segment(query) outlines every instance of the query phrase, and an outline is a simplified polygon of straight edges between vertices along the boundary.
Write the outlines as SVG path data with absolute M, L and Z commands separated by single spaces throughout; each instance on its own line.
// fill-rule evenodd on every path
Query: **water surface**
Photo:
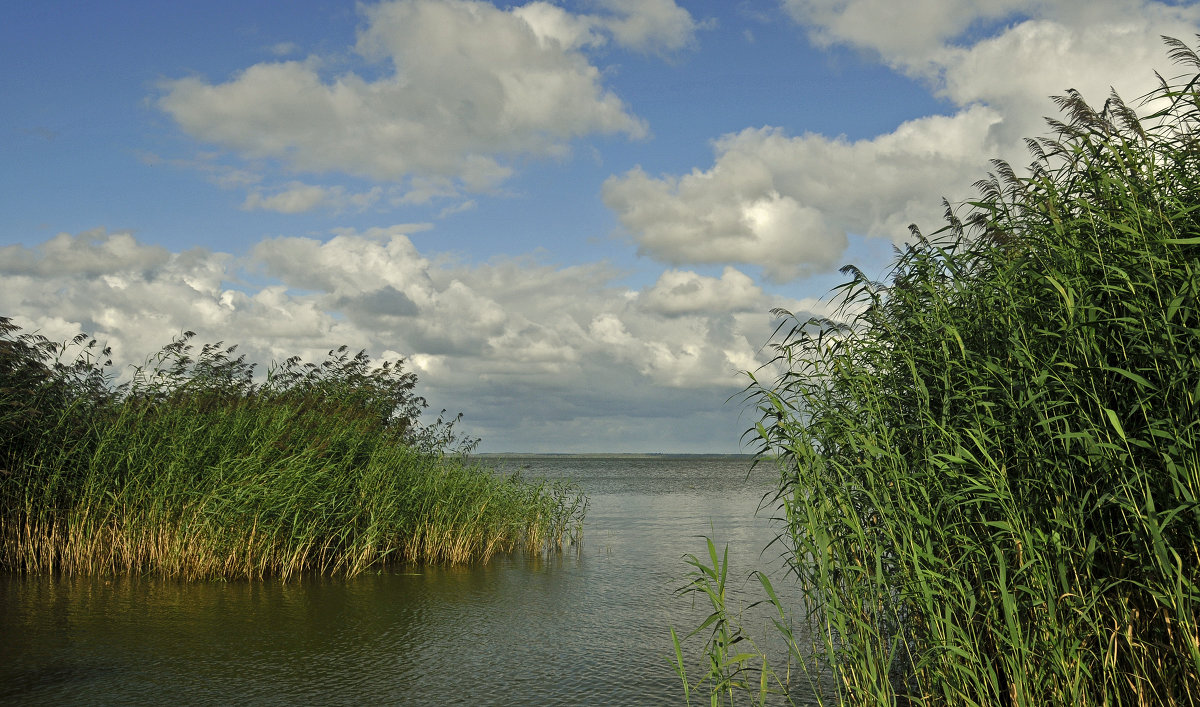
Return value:
M 285 584 L 274 581 L 187 583 L 140 578 L 64 578 L 0 576 L 0 702 L 15 704 L 216 704 L 220 703 L 641 705 L 682 703 L 682 691 L 668 659 L 672 652 L 668 628 L 689 629 L 702 622 L 709 609 L 674 594 L 688 580 L 684 554 L 704 554 L 706 534 L 729 546 L 735 599 L 743 604 L 760 598 L 756 583 L 746 579 L 753 569 L 767 569 L 787 587 L 775 550 L 762 551 L 776 534 L 768 512 L 754 513 L 775 479 L 767 467 L 747 479 L 747 457 L 487 457 L 490 464 L 531 477 L 572 478 L 589 494 L 591 502 L 581 549 L 547 557 L 505 556 L 476 567 L 398 567 L 349 579 L 311 577 Z M 771 636 L 762 614 L 753 614 L 758 635 Z M 690 641 L 696 661 L 702 639 Z

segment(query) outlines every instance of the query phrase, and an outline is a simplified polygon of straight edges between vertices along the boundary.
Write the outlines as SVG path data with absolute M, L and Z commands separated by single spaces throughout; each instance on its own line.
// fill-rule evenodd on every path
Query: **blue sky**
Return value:
M 482 451 L 735 451 L 749 417 L 727 399 L 744 385 L 739 371 L 759 365 L 772 325 L 770 307 L 826 314 L 825 297 L 846 262 L 880 274 L 913 221 L 930 231 L 939 227 L 942 196 L 961 201 L 995 156 L 1025 164 L 1020 138 L 1043 133 L 1051 96 L 1073 86 L 1099 104 L 1112 86 L 1129 99 L 1151 89 L 1155 70 L 1171 75 L 1159 35 L 1192 38 L 1200 29 L 1197 4 L 1108 0 L 913 0 L 686 2 L 682 0 L 590 0 L 504 4 L 461 0 L 400 0 L 357 4 L 314 1 L 282 3 L 31 3 L 0 10 L 0 146 L 0 313 L 56 339 L 84 330 L 113 344 L 119 363 L 137 362 L 184 329 L 234 343 L 263 363 L 297 353 L 314 357 L 343 342 L 382 358 L 407 357 L 432 405 L 466 413 L 462 429 L 482 438 Z

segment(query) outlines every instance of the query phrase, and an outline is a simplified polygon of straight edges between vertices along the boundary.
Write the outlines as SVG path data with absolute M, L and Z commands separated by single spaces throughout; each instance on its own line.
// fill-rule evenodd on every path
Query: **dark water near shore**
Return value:
M 0 575 L 0 704 L 325 704 L 618 705 L 683 704 L 681 686 L 666 658 L 673 654 L 668 627 L 690 630 L 708 615 L 708 607 L 673 595 L 688 580 L 683 555 L 705 553 L 704 535 L 729 544 L 735 604 L 761 599 L 757 583 L 746 579 L 754 568 L 783 577 L 776 550 L 761 551 L 775 535 L 768 511 L 754 512 L 775 479 L 767 467 L 746 478 L 749 460 L 741 457 L 603 457 L 541 456 L 486 458 L 490 464 L 531 477 L 573 478 L 592 499 L 581 550 L 542 558 L 502 557 L 483 566 L 463 568 L 397 568 L 351 579 L 309 578 L 286 584 L 271 581 L 184 583 L 132 578 L 53 578 Z M 751 615 L 758 636 L 772 636 L 764 613 Z M 702 639 L 688 641 L 698 662 Z

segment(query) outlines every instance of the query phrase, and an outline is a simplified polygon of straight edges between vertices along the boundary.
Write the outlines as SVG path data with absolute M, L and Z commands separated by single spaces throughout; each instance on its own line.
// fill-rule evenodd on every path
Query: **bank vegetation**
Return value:
M 778 374 L 759 371 L 747 392 L 761 419 L 750 432 L 765 463 L 779 463 L 778 508 L 791 567 L 807 599 L 805 607 L 776 606 L 791 665 L 766 663 L 722 601 L 726 572 L 715 551 L 697 561 L 691 589 L 715 597 L 713 618 L 705 627 L 709 672 L 690 678 L 717 702 L 761 701 L 776 693 L 807 701 L 822 673 L 836 689 L 829 701 L 855 705 L 1200 705 L 1200 73 L 1200 56 L 1184 42 L 1166 39 L 1169 55 L 1190 73 L 1168 80 L 1134 106 L 1114 94 L 1101 106 L 1091 106 L 1073 91 L 1056 99 L 1064 119 L 1050 121 L 1051 135 L 1027 142 L 1034 161 L 1025 174 L 1001 161 L 978 185 L 979 199 L 946 211 L 947 226 L 927 236 L 916 229 L 884 283 L 848 267 L 839 319 L 800 320 L 785 312 L 774 342 Z
M 188 331 L 135 370 L 130 380 L 115 386 L 108 350 L 83 335 L 62 344 L 22 330 L 10 319 L 0 317 L 0 568 L 20 572 L 80 574 L 147 573 L 183 578 L 293 577 L 305 571 L 349 575 L 395 563 L 457 563 L 486 560 L 497 553 L 551 551 L 577 540 L 587 502 L 574 487 L 497 474 L 469 459 L 470 442 L 455 435 L 452 419 L 420 424 L 424 400 L 412 392 L 417 380 L 398 363 L 375 364 L 365 355 L 338 348 L 319 364 L 293 358 L 272 367 L 261 381 L 235 347 L 208 343 L 197 350 Z

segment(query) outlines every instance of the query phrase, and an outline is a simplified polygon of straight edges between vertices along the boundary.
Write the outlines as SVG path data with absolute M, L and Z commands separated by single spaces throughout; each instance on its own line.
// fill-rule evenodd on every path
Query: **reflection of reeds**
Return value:
M 486 560 L 496 552 L 539 552 L 577 540 L 585 507 L 579 492 L 566 485 L 550 486 L 499 475 L 446 448 L 456 440 L 446 423 L 423 427 L 415 422 L 423 401 L 410 394 L 414 379 L 397 368 L 373 368 L 364 357 L 334 351 L 323 365 L 302 365 L 294 359 L 272 370 L 265 383 L 252 383 L 250 366 L 215 347 L 206 347 L 193 362 L 185 338 L 169 346 L 128 385 L 113 390 L 86 345 L 73 365 L 53 362 L 64 350 L 32 335 L 20 334 L 9 319 L 0 318 L 0 428 L 5 434 L 0 453 L 0 566 L 32 572 L 111 573 L 150 571 L 183 578 L 289 576 L 308 571 L 353 574 L 382 563 L 407 560 L 446 563 Z
M 1099 112 L 1073 94 L 1059 100 L 1069 122 L 1054 124 L 1056 139 L 1029 141 L 1036 160 L 1031 178 L 1019 178 L 1002 162 L 963 222 L 948 209 L 949 227 L 902 252 L 887 285 L 870 282 L 857 271 L 844 287 L 851 322 L 785 320 L 777 345 L 780 378 L 752 383 L 748 393 L 762 417 L 752 434 L 782 472 L 778 496 L 796 575 L 807 596 L 816 653 L 832 665 L 849 704 L 996 705 L 1196 705 L 1200 695 L 1200 220 L 1200 79 L 1199 75 L 1184 85 L 1162 84 L 1146 105 L 1158 112 L 1141 120 L 1114 95 Z M 1200 59 L 1189 47 L 1170 39 L 1171 57 L 1197 71 Z

